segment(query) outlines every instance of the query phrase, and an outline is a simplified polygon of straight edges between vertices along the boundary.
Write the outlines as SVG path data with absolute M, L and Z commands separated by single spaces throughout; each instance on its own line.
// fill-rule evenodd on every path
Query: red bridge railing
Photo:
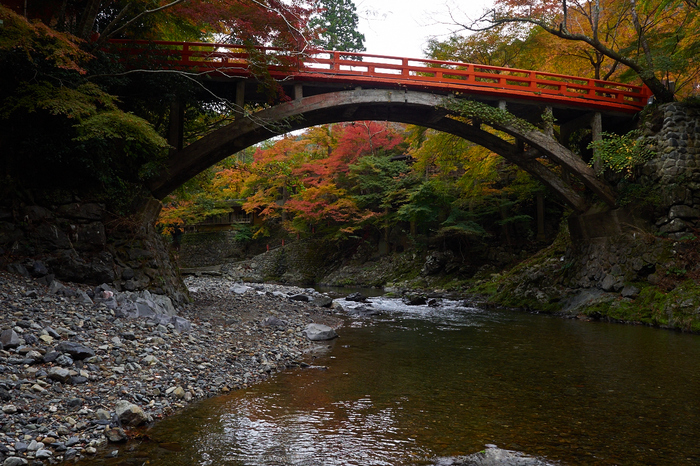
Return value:
M 113 40 L 109 43 L 127 60 L 143 60 L 143 66 L 184 70 L 199 73 L 249 77 L 265 72 L 276 79 L 288 79 L 355 84 L 372 83 L 380 85 L 427 89 L 521 98 L 539 101 L 569 103 L 596 108 L 604 108 L 626 112 L 637 112 L 644 108 L 652 94 L 647 87 L 544 72 L 437 60 L 405 58 L 361 53 L 329 51 L 322 50 L 298 53 L 272 48 L 260 48 L 249 49 L 231 44 L 188 43 L 164 41 L 145 41 Z

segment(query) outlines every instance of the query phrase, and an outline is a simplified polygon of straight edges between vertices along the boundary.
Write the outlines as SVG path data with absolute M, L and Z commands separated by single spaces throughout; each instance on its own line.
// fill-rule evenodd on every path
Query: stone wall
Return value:
M 118 217 L 110 214 L 102 204 L 83 201 L 72 194 L 64 194 L 31 203 L 22 201 L 17 197 L 0 201 L 0 266 L 15 272 L 40 278 L 48 284 L 52 279 L 98 285 L 106 283 L 120 291 L 150 290 L 153 294 L 168 294 L 177 304 L 187 301 L 187 292 L 171 260 L 168 247 L 164 244 L 154 225 L 162 204 L 154 199 L 145 202 L 137 214 L 126 217 Z
M 179 265 L 183 268 L 191 268 L 204 267 L 221 264 L 227 260 L 236 259 L 243 259 L 245 250 L 242 244 L 235 240 L 235 231 L 216 231 L 214 232 L 207 232 L 187 233 L 182 236 L 179 255 Z
M 646 131 L 655 141 L 657 156 L 642 169 L 641 183 L 658 193 L 654 200 L 657 207 L 655 223 L 656 232 L 667 235 L 672 238 L 681 238 L 700 226 L 700 107 L 681 103 L 673 103 L 662 106 L 647 124 Z
M 653 142 L 657 156 L 643 167 L 639 183 L 648 199 L 636 199 L 628 206 L 610 211 L 589 213 L 570 217 L 568 223 L 572 244 L 562 261 L 567 267 L 560 282 L 568 288 L 596 288 L 601 290 L 618 292 L 628 283 L 640 281 L 654 283 L 670 269 L 678 258 L 674 257 L 678 248 L 673 241 L 681 239 L 692 239 L 693 230 L 700 227 L 700 108 L 673 102 L 660 107 L 645 124 L 645 133 Z M 646 211 L 638 203 L 653 203 L 652 212 Z

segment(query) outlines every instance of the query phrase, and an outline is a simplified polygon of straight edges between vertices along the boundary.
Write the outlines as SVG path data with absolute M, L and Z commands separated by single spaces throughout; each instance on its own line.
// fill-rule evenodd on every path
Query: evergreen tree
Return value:
M 358 17 L 353 0 L 318 0 L 317 6 L 321 12 L 310 20 L 310 26 L 313 28 L 319 28 L 320 32 L 319 37 L 313 42 L 318 46 L 326 50 L 333 50 L 353 52 L 361 52 L 365 50 L 364 43 L 365 37 L 358 30 Z

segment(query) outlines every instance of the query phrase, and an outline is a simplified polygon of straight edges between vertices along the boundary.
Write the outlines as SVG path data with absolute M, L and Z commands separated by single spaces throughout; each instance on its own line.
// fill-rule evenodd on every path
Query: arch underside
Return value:
M 593 170 L 579 158 L 552 138 L 538 131 L 526 131 L 510 126 L 493 126 L 525 144 L 513 143 L 483 130 L 479 126 L 453 118 L 439 105 L 444 97 L 423 92 L 394 90 L 351 90 L 312 96 L 286 102 L 239 119 L 172 154 L 162 175 L 152 180 L 150 188 L 156 198 L 163 198 L 183 183 L 214 164 L 239 151 L 280 134 L 317 125 L 353 121 L 376 120 L 418 125 L 449 133 L 476 143 L 507 159 L 535 177 L 577 211 L 585 211 L 587 204 L 584 196 L 569 185 L 556 173 L 538 161 L 538 157 L 545 157 L 563 167 L 609 204 L 615 204 L 613 192 L 606 184 L 596 179 Z

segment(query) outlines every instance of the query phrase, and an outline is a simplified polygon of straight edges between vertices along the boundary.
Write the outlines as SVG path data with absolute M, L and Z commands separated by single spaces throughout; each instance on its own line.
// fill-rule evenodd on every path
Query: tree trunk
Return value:
M 89 0 L 81 16 L 75 32 L 76 36 L 86 40 L 88 40 L 94 24 L 95 20 L 100 8 L 101 0 Z

